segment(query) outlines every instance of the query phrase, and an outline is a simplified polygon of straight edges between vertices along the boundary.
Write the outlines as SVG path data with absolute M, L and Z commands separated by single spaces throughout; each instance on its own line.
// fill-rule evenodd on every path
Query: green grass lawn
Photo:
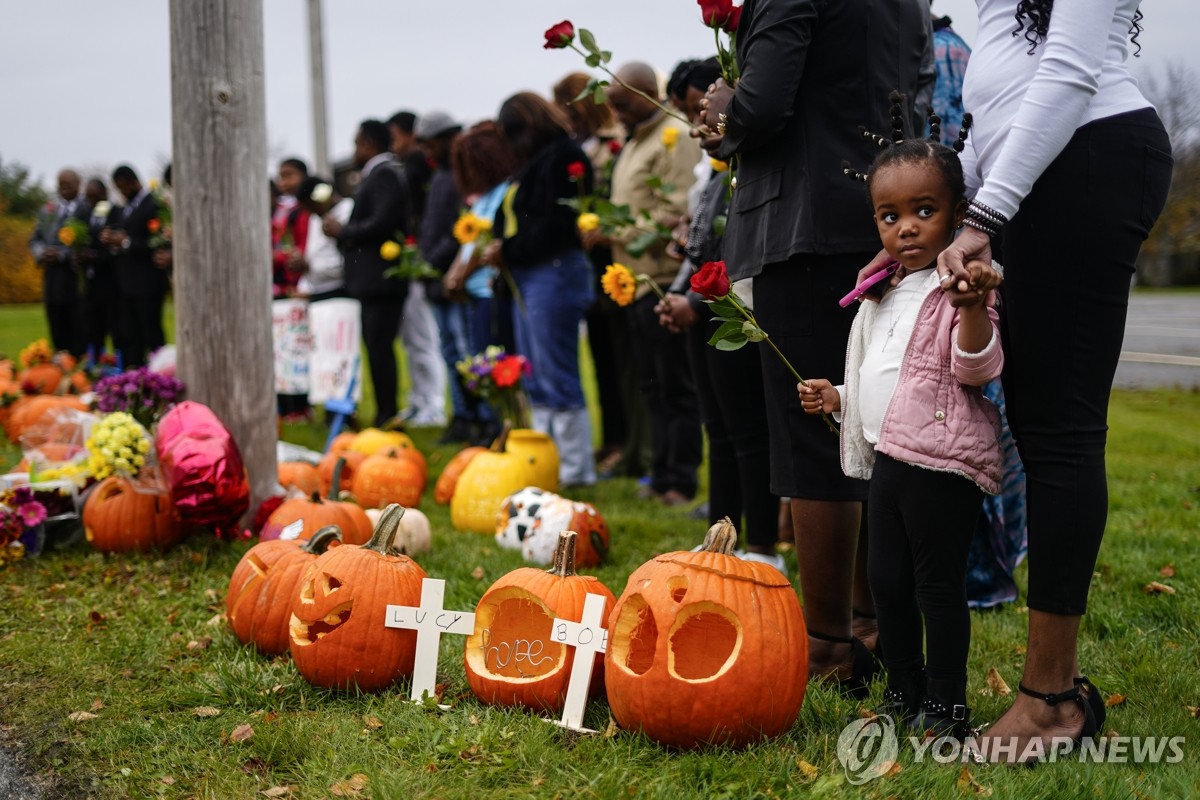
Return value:
M 864 704 L 847 700 L 822 685 L 810 686 L 800 718 L 786 736 L 739 751 L 668 752 L 636 734 L 574 737 L 525 713 L 486 707 L 473 698 L 464 678 L 462 637 L 443 637 L 439 672 L 451 710 L 431 711 L 406 703 L 407 686 L 367 697 L 308 687 L 287 657 L 268 661 L 239 645 L 219 616 L 229 576 L 250 543 L 222 544 L 200 535 L 164 555 L 107 557 L 83 546 L 0 568 L 0 733 L 26 755 L 28 767 L 53 784 L 46 797 L 315 798 L 353 795 L 352 775 L 366 776 L 361 797 L 580 797 L 731 798 L 800 796 L 910 798 L 971 796 L 976 792 L 960 781 L 962 764 L 917 763 L 902 745 L 898 772 L 859 787 L 848 784 L 835 754 L 838 734 L 849 720 L 878 701 L 882 686 Z M 1110 709 L 1107 729 L 1124 736 L 1186 736 L 1183 763 L 1154 765 L 1055 763 L 1029 770 L 971 766 L 972 777 L 996 797 L 1182 798 L 1200 795 L 1200 687 L 1195 600 L 1200 589 L 1195 552 L 1200 500 L 1200 393 L 1118 392 L 1113 399 L 1109 453 L 1111 514 L 1082 635 L 1081 664 L 1106 692 L 1125 698 Z M 680 510 L 635 500 L 636 483 L 617 479 L 576 495 L 599 506 L 614 533 L 611 561 L 595 572 L 619 596 L 630 572 L 654 554 L 698 544 L 705 527 Z M 427 494 L 421 506 L 434 525 L 434 550 L 418 559 L 430 576 L 447 579 L 447 607 L 471 609 L 493 580 L 522 564 L 517 553 L 499 550 L 490 537 L 458 533 Z M 988 690 L 984 675 L 993 667 L 1015 689 L 1024 655 L 1024 598 L 1014 607 L 973 615 L 970 694 L 978 723 L 995 719 L 1011 701 Z M 0 351 L 13 352 L 35 335 L 10 323 L 37 310 L 0 310 Z M 435 476 L 454 449 L 435 446 L 437 430 L 414 434 Z M 324 439 L 318 425 L 285 428 L 285 438 L 312 444 Z M 591 703 L 584 723 L 605 731 L 610 717 L 603 701 Z M 1148 595 L 1142 587 L 1157 579 L 1176 591 Z M 229 733 L 247 723 L 253 737 L 236 743 Z M 776 676 L 766 676 L 746 692 L 768 691 Z M 218 710 L 214 717 L 196 714 L 204 706 Z M 11 464 L 11 446 L 0 457 Z

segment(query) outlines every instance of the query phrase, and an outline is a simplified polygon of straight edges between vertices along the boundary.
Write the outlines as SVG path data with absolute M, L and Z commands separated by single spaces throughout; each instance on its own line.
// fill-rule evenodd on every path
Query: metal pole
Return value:
M 315 163 L 316 174 L 331 180 L 327 132 L 325 74 L 323 51 L 323 38 L 321 0 L 308 0 L 309 43 L 310 55 L 310 72 L 314 137 Z

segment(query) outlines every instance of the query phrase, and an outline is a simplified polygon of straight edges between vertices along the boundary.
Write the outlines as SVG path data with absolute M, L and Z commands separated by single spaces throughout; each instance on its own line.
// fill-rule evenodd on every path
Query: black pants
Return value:
M 745 542 L 757 546 L 773 548 L 778 536 L 778 499 L 770 491 L 769 438 L 761 376 L 761 362 L 758 347 L 747 346 L 735 351 L 722 351 L 706 343 L 720 324 L 711 321 L 697 324 L 686 332 L 701 415 L 709 446 L 709 524 L 728 515 L 745 534 Z M 706 308 L 701 314 L 701 320 L 711 316 Z
M 118 310 L 119 294 L 115 282 L 115 277 L 109 271 L 87 278 L 82 304 L 85 334 L 84 341 L 85 351 L 90 348 L 96 358 L 107 350 L 107 338 L 112 335 L 114 348 L 117 347 L 119 318 Z
M 159 294 L 122 296 L 118 322 L 118 345 L 122 355 L 123 366 L 127 368 L 136 367 L 145 365 L 148 354 L 162 347 L 166 343 L 162 322 L 164 295 Z
M 689 498 L 694 497 L 698 484 L 698 471 L 702 458 L 702 437 L 698 403 L 684 337 L 671 333 L 659 324 L 654 308 L 658 301 L 652 292 L 633 303 L 631 309 L 634 343 L 633 351 L 637 369 L 638 386 L 645 398 L 650 417 L 652 448 L 651 489 L 660 493 L 674 490 Z
M 362 335 L 366 349 L 377 409 L 374 424 L 381 425 L 398 414 L 398 371 L 395 347 L 395 341 L 399 332 L 403 307 L 407 292 L 407 285 L 400 294 L 390 294 L 374 298 L 360 298 Z
M 54 351 L 66 351 L 80 357 L 85 351 L 83 340 L 83 321 L 81 315 L 81 305 L 77 297 L 63 303 L 45 303 L 45 310 L 50 334 L 50 338 Z
M 868 577 L 878 620 L 879 634 L 890 676 L 910 675 L 925 666 L 929 679 L 965 681 L 970 638 L 970 622 L 965 587 L 965 572 L 969 546 L 982 506 L 983 492 L 974 482 L 960 475 L 913 466 L 877 452 L 867 500 L 868 528 Z M 922 655 L 923 639 L 927 658 Z
M 1106 522 L 1108 504 L 1105 459 L 1108 401 L 1122 345 L 1130 285 L 1140 247 L 1164 205 L 1171 175 L 1170 143 L 1154 110 L 1147 109 L 1100 120 L 1081 127 L 1055 161 L 1046 169 L 1004 231 L 1001 260 L 1006 269 L 1001 310 L 1006 364 L 1003 380 L 1009 419 L 1026 471 L 1029 554 L 1028 607 L 1044 612 L 1072 615 L 1084 614 L 1090 584 Z

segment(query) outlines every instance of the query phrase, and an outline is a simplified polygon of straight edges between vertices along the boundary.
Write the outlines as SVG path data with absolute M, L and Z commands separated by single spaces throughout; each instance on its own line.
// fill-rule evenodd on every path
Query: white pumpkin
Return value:
M 400 521 L 392 550 L 410 557 L 430 551 L 432 546 L 432 534 L 431 525 L 427 516 L 417 508 L 405 508 L 404 514 Z M 377 525 L 379 519 L 383 512 L 383 509 L 366 509 L 365 513 L 370 518 L 373 525 Z

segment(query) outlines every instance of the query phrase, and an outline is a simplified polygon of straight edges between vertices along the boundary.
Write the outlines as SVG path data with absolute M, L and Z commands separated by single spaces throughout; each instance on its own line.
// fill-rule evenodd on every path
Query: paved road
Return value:
M 1123 349 L 1114 384 L 1118 388 L 1180 387 L 1190 389 L 1200 387 L 1200 294 L 1151 294 L 1135 293 L 1131 296 Z

